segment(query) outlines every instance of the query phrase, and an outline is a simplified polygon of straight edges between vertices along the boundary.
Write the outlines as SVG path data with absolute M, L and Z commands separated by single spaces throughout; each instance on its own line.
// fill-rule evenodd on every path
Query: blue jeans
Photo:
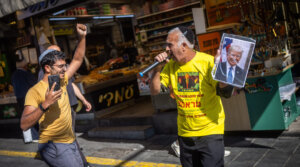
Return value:
M 65 143 L 54 143 L 51 141 L 47 142 L 49 143 L 39 143 L 38 147 L 39 151 L 40 154 L 43 159 L 49 166 L 56 167 L 84 167 L 83 162 L 78 149 L 77 145 L 75 141 L 74 142 L 69 144 Z

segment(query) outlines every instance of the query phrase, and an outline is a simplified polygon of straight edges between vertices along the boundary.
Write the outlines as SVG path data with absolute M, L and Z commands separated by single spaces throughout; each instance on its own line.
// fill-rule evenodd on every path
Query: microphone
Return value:
M 146 68 L 140 72 L 139 73 L 140 76 L 143 77 L 143 75 L 147 73 L 157 66 L 158 65 L 162 63 L 163 62 L 154 61 L 154 63 L 150 65 Z
M 145 74 L 152 70 L 153 69 L 160 64 L 166 61 L 158 62 L 156 59 L 153 64 L 150 65 L 146 68 L 140 72 L 139 73 L 139 74 L 142 78 L 144 75 Z M 171 58 L 170 57 L 170 51 L 167 51 L 168 56 L 167 59 Z

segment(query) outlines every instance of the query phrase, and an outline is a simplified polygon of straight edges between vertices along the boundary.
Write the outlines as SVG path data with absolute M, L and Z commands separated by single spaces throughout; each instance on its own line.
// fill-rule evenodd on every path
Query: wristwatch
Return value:
M 39 107 L 44 114 L 49 108 L 49 107 L 45 109 L 45 107 L 44 109 L 41 102 L 39 105 Z

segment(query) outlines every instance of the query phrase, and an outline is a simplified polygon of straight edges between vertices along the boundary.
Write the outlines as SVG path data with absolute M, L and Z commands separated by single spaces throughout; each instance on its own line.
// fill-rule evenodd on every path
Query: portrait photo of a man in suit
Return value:
M 221 62 L 219 64 L 215 75 L 215 79 L 226 82 L 230 84 L 239 85 L 239 86 L 243 86 L 245 78 L 246 72 L 245 70 L 238 65 L 241 59 L 243 54 L 243 50 L 240 46 L 236 45 L 232 45 L 228 48 L 226 56 L 227 61 Z

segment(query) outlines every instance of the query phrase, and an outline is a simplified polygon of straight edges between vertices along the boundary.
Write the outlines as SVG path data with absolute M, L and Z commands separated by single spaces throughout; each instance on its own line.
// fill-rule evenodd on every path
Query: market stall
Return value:
M 300 115 L 300 107 L 297 106 L 295 93 L 296 89 L 295 85 L 292 78 L 291 69 L 294 65 L 291 65 L 281 70 L 276 73 L 269 74 L 265 76 L 252 76 L 247 79 L 245 88 L 229 99 L 222 99 L 222 100 L 227 117 L 226 118 L 226 130 L 230 131 L 233 130 L 282 130 L 287 129 L 290 124 Z
M 139 66 L 140 62 L 137 62 L 136 58 L 138 54 L 134 44 L 134 34 L 132 22 L 134 15 L 128 3 L 124 2 L 115 2 L 111 3 L 107 2 L 92 1 L 88 1 L 80 3 L 67 3 L 72 1 L 67 0 L 63 3 L 53 4 L 49 4 L 50 10 L 34 11 L 36 15 L 29 13 L 27 9 L 18 13 L 18 18 L 22 19 L 33 15 L 33 22 L 37 23 L 34 29 L 38 40 L 39 48 L 41 52 L 50 45 L 53 44 L 60 46 L 66 55 L 67 59 L 71 60 L 76 48 L 77 40 L 75 28 L 76 23 L 80 22 L 87 25 L 88 31 L 86 38 L 87 42 L 86 47 L 86 55 L 83 63 L 77 72 L 75 83 L 79 85 L 84 96 L 93 104 L 92 113 L 97 112 L 102 113 L 103 110 L 128 100 L 132 100 L 138 96 L 138 91 L 134 91 L 136 88 L 136 73 L 143 66 Z M 76 110 L 79 114 L 86 113 L 84 106 L 78 101 L 79 104 Z M 113 95 L 120 100 L 114 100 Z
M 118 111 L 115 109 L 121 106 L 117 105 L 125 106 L 128 104 L 134 105 L 134 98 L 138 98 L 139 94 L 137 83 L 137 73 L 140 68 L 135 68 L 131 67 L 113 70 L 103 69 L 105 66 L 94 69 L 89 75 L 80 77 L 75 81 L 83 93 L 86 98 L 93 104 L 93 110 L 97 112 L 97 116 L 100 117 L 103 115 L 116 111 Z M 78 108 L 78 112 L 85 108 Z
M 195 49 L 215 56 L 223 33 L 235 34 L 252 38 L 256 40 L 256 45 L 249 70 L 245 88 L 237 90 L 235 94 L 229 99 L 223 99 L 226 115 L 226 130 L 260 130 L 285 129 L 299 114 L 293 93 L 290 99 L 282 101 L 279 96 L 281 92 L 277 89 L 293 83 L 292 71 L 299 62 L 300 25 L 299 12 L 299 3 L 295 1 L 290 2 L 266 0 L 221 0 L 217 1 L 181 0 L 159 1 L 147 0 L 136 3 L 132 1 L 112 1 L 88 1 L 77 3 L 71 0 L 62 0 L 55 3 L 49 1 L 47 7 L 39 3 L 20 12 L 17 16 L 19 20 L 25 20 L 25 27 L 30 27 L 35 37 L 35 43 L 29 40 L 29 32 L 24 28 L 21 36 L 16 40 L 18 44 L 17 48 L 26 54 L 30 63 L 35 64 L 40 51 L 51 43 L 59 45 L 70 60 L 76 47 L 76 35 L 73 27 L 78 22 L 86 24 L 88 28 L 86 58 L 76 77 L 76 82 L 88 100 L 92 102 L 93 109 L 99 117 L 134 104 L 133 100 L 141 95 L 149 96 L 149 78 L 137 78 L 136 74 L 152 62 L 153 57 L 164 50 L 167 33 L 170 29 L 180 25 L 186 26 L 195 31 L 197 36 Z M 160 110 L 175 109 L 176 105 L 165 91 L 160 96 L 152 97 L 154 106 Z M 80 104 L 76 111 L 85 113 L 84 109 Z M 276 121 L 276 126 L 271 124 L 271 120 Z M 267 84 L 260 88 L 262 83 Z M 257 109 L 256 104 L 262 107 Z M 258 104 L 256 99 L 261 99 Z M 33 49 L 35 45 L 37 49 Z
M 222 99 L 225 110 L 226 116 L 225 130 L 229 131 L 250 130 L 285 130 L 299 115 L 300 110 L 296 100 L 295 92 L 298 90 L 291 72 L 295 64 L 299 63 L 298 58 L 299 48 L 295 47 L 299 42 L 298 38 L 300 34 L 293 31 L 291 27 L 296 28 L 299 32 L 299 17 L 295 17 L 295 13 L 299 13 L 298 2 L 256 1 L 236 1 L 236 3 L 225 0 L 221 2 L 205 1 L 208 26 L 205 33 L 198 34 L 198 38 L 200 49 L 205 52 L 214 55 L 219 47 L 219 43 L 224 32 L 249 37 L 256 40 L 256 44 L 249 70 L 246 82 L 245 87 L 241 89 L 236 89 L 234 95 L 229 99 Z

